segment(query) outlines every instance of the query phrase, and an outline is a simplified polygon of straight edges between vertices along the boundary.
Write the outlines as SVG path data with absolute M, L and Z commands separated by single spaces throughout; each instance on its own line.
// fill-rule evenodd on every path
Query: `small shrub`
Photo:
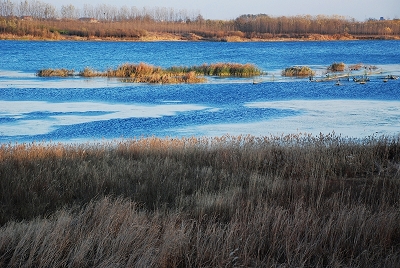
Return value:
M 182 80 L 186 83 L 198 83 L 206 81 L 204 77 L 198 77 L 194 71 L 191 71 L 182 76 Z
M 228 35 L 231 36 L 235 36 L 240 38 L 244 38 L 245 36 L 245 34 L 241 31 L 232 31 L 228 32 Z
M 360 63 L 358 64 L 357 64 L 349 66 L 349 69 L 352 70 L 360 70 L 361 69 L 363 65 Z
M 315 73 L 310 67 L 306 66 L 295 66 L 287 68 L 286 69 L 282 71 L 282 76 L 293 77 L 299 77 L 314 76 L 315 74 Z
M 94 70 L 88 67 L 87 66 L 84 70 L 79 73 L 79 76 L 86 77 L 92 77 L 101 76 L 102 74 L 97 72 Z
M 74 70 L 62 69 L 42 69 L 37 72 L 37 76 L 42 77 L 62 77 L 73 76 L 74 74 Z
M 342 72 L 344 71 L 346 66 L 343 62 L 339 63 L 336 63 L 336 62 L 332 64 L 328 67 L 328 71 L 333 72 Z

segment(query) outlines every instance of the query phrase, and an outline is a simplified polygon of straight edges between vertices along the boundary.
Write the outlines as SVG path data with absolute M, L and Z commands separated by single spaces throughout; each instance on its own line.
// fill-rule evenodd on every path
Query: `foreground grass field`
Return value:
M 10 144 L 0 146 L 0 267 L 7 267 L 266 267 L 398 267 L 400 260 L 400 137 L 369 137 L 362 140 L 352 140 L 331 134 L 324 136 L 294 135 L 277 137 L 227 136 L 216 138 L 193 138 L 171 139 L 147 138 L 95 144 L 66 145 L 60 144 Z

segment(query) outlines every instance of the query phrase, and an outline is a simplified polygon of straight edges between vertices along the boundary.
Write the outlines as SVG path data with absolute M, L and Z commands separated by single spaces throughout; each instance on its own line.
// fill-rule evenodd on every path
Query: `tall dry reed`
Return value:
M 248 136 L 226 136 L 215 138 L 202 138 L 160 139 L 155 137 L 94 144 L 67 145 L 59 144 L 5 144 L 0 147 L 0 186 L 1 192 L 0 267 L 26 266 L 31 267 L 66 266 L 72 267 L 115 266 L 180 267 L 200 266 L 225 267 L 245 266 L 250 267 L 366 267 L 397 267 L 400 258 L 400 137 L 370 137 L 358 140 L 323 134 L 318 136 L 300 135 L 258 137 Z

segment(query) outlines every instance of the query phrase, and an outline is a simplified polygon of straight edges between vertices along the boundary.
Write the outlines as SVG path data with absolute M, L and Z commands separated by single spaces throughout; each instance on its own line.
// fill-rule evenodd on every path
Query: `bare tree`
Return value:
M 17 6 L 17 15 L 20 16 L 28 16 L 29 14 L 28 15 L 29 8 L 29 4 L 27 0 L 26 0 L 23 2 L 21 1 Z
M 89 4 L 84 4 L 83 11 L 83 16 L 89 18 L 93 18 L 97 17 L 95 15 L 95 10 L 93 6 Z
M 0 16 L 4 17 L 13 16 L 15 11 L 14 10 L 15 6 L 14 3 L 9 0 L 2 0 L 0 3 Z
M 75 19 L 79 18 L 79 12 L 74 6 L 70 4 L 71 5 L 64 6 L 64 4 L 61 8 L 61 17 L 64 19 Z
M 117 17 L 118 19 L 119 20 L 124 21 L 129 20 L 130 16 L 130 11 L 128 7 L 127 6 L 123 6 L 119 9 Z

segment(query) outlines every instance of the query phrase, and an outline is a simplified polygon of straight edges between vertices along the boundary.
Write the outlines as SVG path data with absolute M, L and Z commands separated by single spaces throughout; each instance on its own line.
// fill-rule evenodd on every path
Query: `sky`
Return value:
M 172 8 L 175 10 L 185 9 L 189 11 L 199 12 L 205 19 L 220 19 L 225 20 L 234 19 L 243 14 L 258 14 L 263 13 L 271 16 L 322 15 L 339 15 L 348 18 L 353 18 L 359 21 L 364 21 L 370 18 L 378 19 L 383 16 L 386 19 L 400 18 L 400 0 L 202 0 L 198 1 L 190 0 L 170 0 L 166 1 L 158 0 L 115 0 L 111 1 L 99 0 L 41 0 L 43 2 L 52 4 L 57 7 L 64 5 L 72 4 L 77 8 L 82 8 L 84 4 L 96 5 L 103 4 L 119 7 L 126 6 L 130 7 L 135 6 L 139 8 L 148 7 L 161 7 Z

